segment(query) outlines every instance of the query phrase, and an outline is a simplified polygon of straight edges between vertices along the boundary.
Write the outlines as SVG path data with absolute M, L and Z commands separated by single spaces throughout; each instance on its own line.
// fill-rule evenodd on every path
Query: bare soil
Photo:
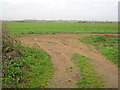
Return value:
M 102 57 L 101 53 L 94 49 L 96 48 L 92 47 L 94 46 L 88 45 L 79 41 L 78 38 L 81 38 L 87 36 L 94 35 L 92 34 L 61 34 L 49 35 L 51 34 L 42 35 L 36 34 L 38 35 L 32 34 L 33 35 L 28 34 L 30 35 L 23 35 L 21 39 L 22 42 L 27 45 L 32 46 L 40 46 L 40 48 L 44 50 L 52 56 L 51 61 L 56 69 L 56 70 L 54 74 L 52 81 L 51 79 L 50 87 L 53 88 L 76 88 L 76 82 L 78 82 L 81 78 L 80 72 L 78 68 L 71 60 L 71 59 L 74 54 L 78 54 L 82 55 L 91 59 L 91 63 L 93 64 L 95 69 L 99 74 L 99 75 L 103 75 L 104 79 L 108 83 L 109 87 L 118 87 L 118 67 L 108 60 L 103 56 Z M 67 71 L 67 67 L 68 68 L 71 67 L 72 67 L 72 71 L 71 72 Z M 105 35 L 103 34 L 96 34 L 99 35 Z M 112 35 L 113 36 L 117 36 L 116 34 Z M 107 34 L 110 35 L 112 34 Z

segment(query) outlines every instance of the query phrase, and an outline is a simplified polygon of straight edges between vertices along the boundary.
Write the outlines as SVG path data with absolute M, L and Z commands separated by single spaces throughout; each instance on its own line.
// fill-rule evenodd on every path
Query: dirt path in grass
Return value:
M 51 60 L 54 65 L 55 68 L 57 69 L 51 82 L 50 85 L 51 88 L 76 88 L 76 82 L 78 82 L 81 78 L 81 76 L 78 68 L 74 64 L 71 60 L 71 57 L 75 54 L 79 54 L 87 57 L 91 59 L 91 62 L 94 66 L 95 64 L 95 69 L 100 75 L 104 75 L 104 78 L 110 86 L 111 87 L 118 87 L 118 70 L 117 66 L 112 63 L 103 56 L 97 51 L 95 50 L 93 46 L 89 45 L 87 45 L 83 43 L 76 39 L 80 38 L 91 35 L 92 34 L 64 34 L 46 35 L 42 35 L 36 34 L 38 35 L 24 35 L 22 39 L 21 37 L 22 42 L 23 42 L 27 45 L 36 46 L 40 45 L 39 46 L 53 57 L 52 58 Z M 69 70 L 70 67 L 72 67 L 72 71 Z M 112 36 L 116 36 L 115 34 Z

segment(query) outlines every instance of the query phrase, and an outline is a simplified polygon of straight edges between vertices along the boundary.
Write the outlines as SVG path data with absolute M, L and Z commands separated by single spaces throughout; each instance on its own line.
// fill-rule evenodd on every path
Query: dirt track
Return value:
M 82 37 L 92 35 L 90 34 L 64 34 L 46 35 L 40 35 L 36 34 L 38 35 L 24 35 L 22 39 L 21 40 L 27 45 L 31 45 L 31 46 L 35 45 L 38 46 L 38 45 L 44 50 L 52 56 L 52 58 L 51 60 L 54 65 L 54 66 L 57 70 L 55 73 L 53 78 L 50 84 L 50 87 L 53 88 L 57 87 L 58 88 L 75 88 L 77 87 L 75 83 L 79 81 L 81 77 L 79 71 L 79 70 L 74 64 L 71 60 L 71 57 L 75 54 L 79 54 L 87 57 L 91 59 L 91 62 L 94 66 L 95 64 L 95 69 L 100 75 L 104 75 L 104 78 L 110 86 L 111 87 L 118 87 L 118 70 L 117 66 L 113 64 L 113 63 L 108 60 L 97 51 L 95 50 L 93 46 L 89 45 L 87 45 L 77 40 L 77 39 Z M 71 70 L 73 70 L 72 72 L 68 72 L 67 73 L 66 68 L 70 67 L 74 68 Z

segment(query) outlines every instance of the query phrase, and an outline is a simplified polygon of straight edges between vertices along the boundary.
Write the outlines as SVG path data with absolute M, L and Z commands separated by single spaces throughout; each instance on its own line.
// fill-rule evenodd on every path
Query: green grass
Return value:
M 118 26 L 117 24 L 99 23 L 32 23 L 16 22 L 9 22 L 8 25 L 8 27 L 11 33 L 14 34 L 46 34 L 50 33 L 48 34 L 63 33 L 117 33 L 118 31 Z
M 33 88 L 44 87 L 48 87 L 50 81 L 49 81 L 52 77 L 54 70 L 53 65 L 50 60 L 51 59 L 50 55 L 49 55 L 44 51 L 40 49 L 34 48 L 32 48 L 21 46 L 17 52 L 18 54 L 19 52 L 19 56 L 15 55 L 15 57 L 10 60 L 8 60 L 3 57 L 3 62 L 4 60 L 3 66 L 4 74 L 2 80 L 3 88 Z M 9 50 L 9 52 L 7 50 L 7 52 L 5 51 L 2 53 L 11 53 L 15 54 L 13 52 Z
M 83 38 L 80 38 L 79 40 L 86 43 L 89 43 L 95 46 L 97 49 L 101 50 L 101 53 L 105 56 L 107 56 L 105 57 L 114 63 L 114 64 L 118 65 L 118 57 L 119 51 L 118 53 L 119 48 L 118 47 L 118 43 L 120 40 L 117 38 L 107 38 L 104 36 L 97 35 L 93 35 L 91 36 L 87 36 Z
M 42 87 L 46 87 L 48 86 L 50 81 L 48 80 L 51 79 L 54 71 L 53 65 L 50 61 L 51 58 L 50 55 L 49 55 L 44 51 L 40 49 L 34 48 L 27 48 L 27 50 L 26 48 L 24 52 L 22 49 L 21 53 L 24 54 L 26 54 L 27 57 L 25 58 L 26 60 L 26 65 L 30 67 L 29 68 L 27 72 L 26 70 L 26 76 L 28 76 L 28 79 L 26 83 L 21 85 L 21 87 L 25 88 L 26 87 L 35 88 Z M 27 77 L 26 78 L 27 80 Z
M 90 59 L 86 57 L 76 54 L 76 56 L 75 54 L 72 58 L 72 61 L 79 67 L 81 74 L 81 80 L 75 84 L 79 87 L 77 88 L 102 88 L 106 85 L 104 80 L 103 80 L 101 75 L 100 77 L 94 69 L 93 66 L 90 62 Z

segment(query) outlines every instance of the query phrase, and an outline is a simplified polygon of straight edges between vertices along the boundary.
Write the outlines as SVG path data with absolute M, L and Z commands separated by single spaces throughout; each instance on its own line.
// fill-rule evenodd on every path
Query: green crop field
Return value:
M 8 25 L 8 27 L 11 33 L 14 34 L 46 34 L 50 33 L 48 34 L 63 33 L 118 33 L 118 25 L 113 23 L 33 23 L 17 22 L 9 22 Z
M 116 37 L 119 34 L 115 34 L 115 36 L 115 38 L 113 33 L 119 33 L 118 32 L 118 24 L 112 23 L 71 23 L 73 22 L 65 23 L 54 23 L 49 22 L 43 23 L 20 22 L 10 22 L 6 23 L 3 23 L 2 29 L 3 31 L 2 37 L 2 41 L 3 45 L 2 44 L 3 70 L 2 83 L 4 88 L 47 88 L 52 87 L 50 88 L 57 87 L 62 86 L 63 84 L 61 85 L 61 81 L 66 84 L 67 87 L 70 87 L 69 84 L 73 87 L 74 87 L 74 83 L 78 88 L 92 88 L 115 87 L 117 87 L 108 82 L 106 78 L 110 75 L 109 80 L 118 83 L 114 80 L 115 78 L 113 77 L 117 77 L 116 70 L 112 70 L 116 68 L 107 68 L 104 66 L 112 67 L 113 64 L 109 63 L 108 64 L 101 61 L 101 63 L 100 64 L 96 62 L 95 67 L 91 62 L 92 60 L 95 61 L 93 57 L 98 58 L 102 55 L 108 59 L 106 59 L 102 58 L 105 60 L 109 60 L 119 67 L 120 67 L 118 60 L 118 57 L 119 53 L 118 48 L 120 40 Z M 74 38 L 74 35 L 70 37 L 66 38 L 67 36 L 60 37 L 56 35 L 28 35 L 31 37 L 27 37 L 27 35 L 22 35 L 23 34 L 55 34 L 57 33 L 76 33 L 85 34 L 88 36 L 83 37 L 83 39 L 80 35 L 78 38 Z M 88 33 L 110 33 L 112 34 L 108 34 L 113 36 L 112 38 L 108 38 L 107 35 L 99 36 L 101 35 L 92 35 L 90 36 L 86 34 L 90 34 Z M 84 55 L 85 51 L 89 51 L 86 53 L 95 53 L 94 50 L 98 51 L 97 54 L 93 55 L 88 55 L 90 57 L 86 57 L 87 55 Z M 94 46 L 96 48 L 92 49 L 90 45 L 90 49 L 87 45 L 86 47 L 85 43 L 89 45 L 90 44 Z M 73 54 L 73 53 L 77 53 L 71 58 L 71 62 L 69 56 Z M 100 68 L 102 71 L 102 73 L 98 71 L 94 68 Z M 52 52 L 51 53 L 47 53 L 47 52 L 41 49 L 45 49 L 44 48 L 48 49 L 48 52 Z M 21 40 L 21 42 L 17 41 L 17 36 L 19 37 L 20 36 L 19 40 Z M 80 44 L 74 40 L 78 40 L 77 39 L 83 44 Z M 45 36 L 44 38 L 38 37 L 36 36 Z M 50 58 L 54 56 L 55 61 Z M 55 75 L 54 77 L 54 72 L 56 72 L 57 71 L 56 77 Z M 51 36 L 52 38 L 53 39 L 48 39 L 51 38 L 46 36 Z M 24 46 L 26 41 L 28 41 L 27 42 L 26 46 Z M 78 54 L 78 51 L 80 51 L 81 55 Z M 72 49 L 76 49 L 70 53 Z M 73 66 L 77 66 L 78 70 Z M 31 40 L 35 41 L 31 43 Z M 60 66 L 56 67 L 56 66 L 60 64 Z M 104 67 L 106 69 L 104 69 L 100 67 Z M 64 48 L 68 46 L 69 48 Z M 70 67 L 65 67 L 68 65 Z M 57 74 L 59 76 L 56 78 Z M 51 79 L 52 81 L 54 83 L 51 83 Z M 110 84 L 113 85 L 113 86 L 108 85 Z M 52 37 L 52 36 L 56 36 L 57 37 Z M 63 50 L 65 49 L 65 53 Z M 63 70 L 63 72 L 59 71 Z M 115 71 L 115 73 L 113 72 L 111 71 Z M 101 57 L 100 59 L 97 60 L 101 60 Z M 76 83 L 73 82 L 76 81 Z M 58 37 L 57 39 L 55 38 Z M 89 48 L 90 50 L 87 49 Z M 101 54 L 98 53 L 100 52 Z M 80 73 L 80 78 L 79 76 Z M 60 80 L 59 78 L 60 75 Z M 72 78 L 74 77 L 75 79 Z M 61 68 L 62 65 L 62 69 Z

